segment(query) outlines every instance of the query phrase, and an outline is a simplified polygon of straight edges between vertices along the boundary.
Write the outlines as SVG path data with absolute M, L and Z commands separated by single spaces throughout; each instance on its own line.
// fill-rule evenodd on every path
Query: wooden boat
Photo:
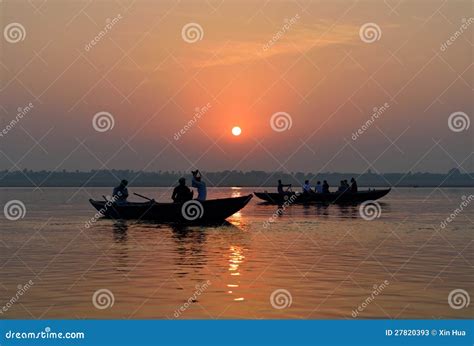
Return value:
M 376 200 L 388 194 L 391 190 L 391 188 L 386 189 L 361 191 L 355 193 L 349 192 L 337 192 L 321 194 L 313 193 L 308 194 L 289 192 L 284 194 L 265 192 L 254 192 L 255 195 L 262 200 L 268 203 L 281 205 L 285 203 L 294 204 L 307 204 L 314 203 L 337 204 L 354 204 L 361 203 L 368 200 Z
M 127 202 L 123 204 L 118 204 L 111 201 L 105 201 L 89 200 L 93 207 L 98 210 L 99 214 L 106 218 L 121 219 L 154 220 L 153 221 L 168 223 L 187 223 L 194 224 L 215 223 L 223 221 L 246 206 L 248 202 L 252 199 L 252 195 L 245 196 L 202 201 L 192 200 L 182 203 L 160 203 L 152 201 L 142 203 L 136 202 Z

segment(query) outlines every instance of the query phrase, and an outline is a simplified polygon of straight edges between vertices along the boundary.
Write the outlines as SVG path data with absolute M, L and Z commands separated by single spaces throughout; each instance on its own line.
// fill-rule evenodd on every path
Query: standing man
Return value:
M 202 180 L 202 176 L 198 169 L 197 171 L 192 171 L 193 176 L 192 183 L 192 187 L 196 187 L 198 191 L 198 195 L 197 200 L 201 201 L 205 201 L 207 197 L 207 189 L 206 185 Z

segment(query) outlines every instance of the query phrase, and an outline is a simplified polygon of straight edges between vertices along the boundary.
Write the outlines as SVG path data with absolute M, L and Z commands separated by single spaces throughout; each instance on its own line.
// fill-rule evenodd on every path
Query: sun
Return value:
M 240 135 L 242 131 L 240 127 L 236 126 L 235 125 L 232 129 L 232 134 L 235 136 L 240 136 Z

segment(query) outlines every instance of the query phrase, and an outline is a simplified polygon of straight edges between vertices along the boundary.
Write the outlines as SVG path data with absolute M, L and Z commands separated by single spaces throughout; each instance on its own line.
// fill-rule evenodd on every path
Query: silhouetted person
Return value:
M 329 185 L 327 181 L 325 180 L 324 179 L 322 189 L 322 193 L 330 193 L 329 189 Z
M 126 180 L 122 180 L 119 186 L 118 186 L 113 189 L 113 193 L 112 196 L 115 202 L 119 204 L 122 203 L 126 203 L 127 201 L 128 196 L 129 196 L 127 187 L 128 183 L 128 181 Z
M 340 180 L 340 184 L 338 188 L 338 192 L 345 192 L 346 188 L 344 181 L 345 180 Z
M 315 187 L 315 192 L 318 193 L 323 193 L 323 186 L 322 186 L 320 181 L 317 181 L 317 183 Z
M 193 194 L 192 192 L 186 184 L 186 182 L 185 178 L 180 178 L 178 182 L 179 182 L 179 185 L 174 188 L 172 196 L 172 200 L 176 203 L 180 203 L 185 202 L 191 199 Z
M 287 193 L 283 190 L 285 188 L 283 187 L 288 187 L 288 188 L 292 186 L 291 184 L 283 184 L 281 180 L 278 180 L 278 183 L 277 190 L 279 194 L 283 194 Z
M 198 195 L 197 200 L 201 201 L 205 201 L 207 197 L 207 189 L 206 184 L 202 181 L 202 177 L 200 172 L 198 170 L 194 171 L 192 171 L 193 176 L 192 183 L 192 187 L 196 187 L 198 191 Z
M 312 192 L 310 182 L 309 184 L 309 180 L 305 180 L 305 182 L 302 188 L 303 191 L 301 192 L 308 194 Z
M 355 179 L 353 178 L 351 178 L 351 182 L 350 191 L 353 193 L 357 193 L 358 191 L 358 187 Z

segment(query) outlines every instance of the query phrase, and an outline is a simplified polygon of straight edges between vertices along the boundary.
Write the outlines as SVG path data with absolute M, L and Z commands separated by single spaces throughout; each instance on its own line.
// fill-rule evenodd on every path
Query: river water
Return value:
M 24 188 L 2 188 L 0 192 L 1 208 L 13 200 L 23 202 L 25 214 L 17 220 L 10 220 L 0 213 L 0 318 L 144 318 L 169 319 L 276 318 L 280 319 L 361 318 L 467 318 L 473 316 L 472 304 L 465 306 L 465 300 L 473 296 L 473 260 L 474 208 L 464 199 L 474 194 L 474 189 L 398 188 L 380 200 L 380 216 L 371 221 L 361 217 L 359 206 L 289 206 L 277 217 L 275 206 L 260 204 L 256 197 L 240 212 L 228 219 L 229 224 L 217 227 L 180 227 L 131 221 L 96 220 L 88 229 L 84 226 L 96 214 L 87 199 L 110 194 L 110 189 L 49 188 L 40 190 Z M 253 188 L 209 188 L 208 198 L 238 196 L 253 193 Z M 138 188 L 132 190 L 162 201 L 169 200 L 170 190 L 165 188 Z M 453 220 L 445 221 L 453 213 Z

